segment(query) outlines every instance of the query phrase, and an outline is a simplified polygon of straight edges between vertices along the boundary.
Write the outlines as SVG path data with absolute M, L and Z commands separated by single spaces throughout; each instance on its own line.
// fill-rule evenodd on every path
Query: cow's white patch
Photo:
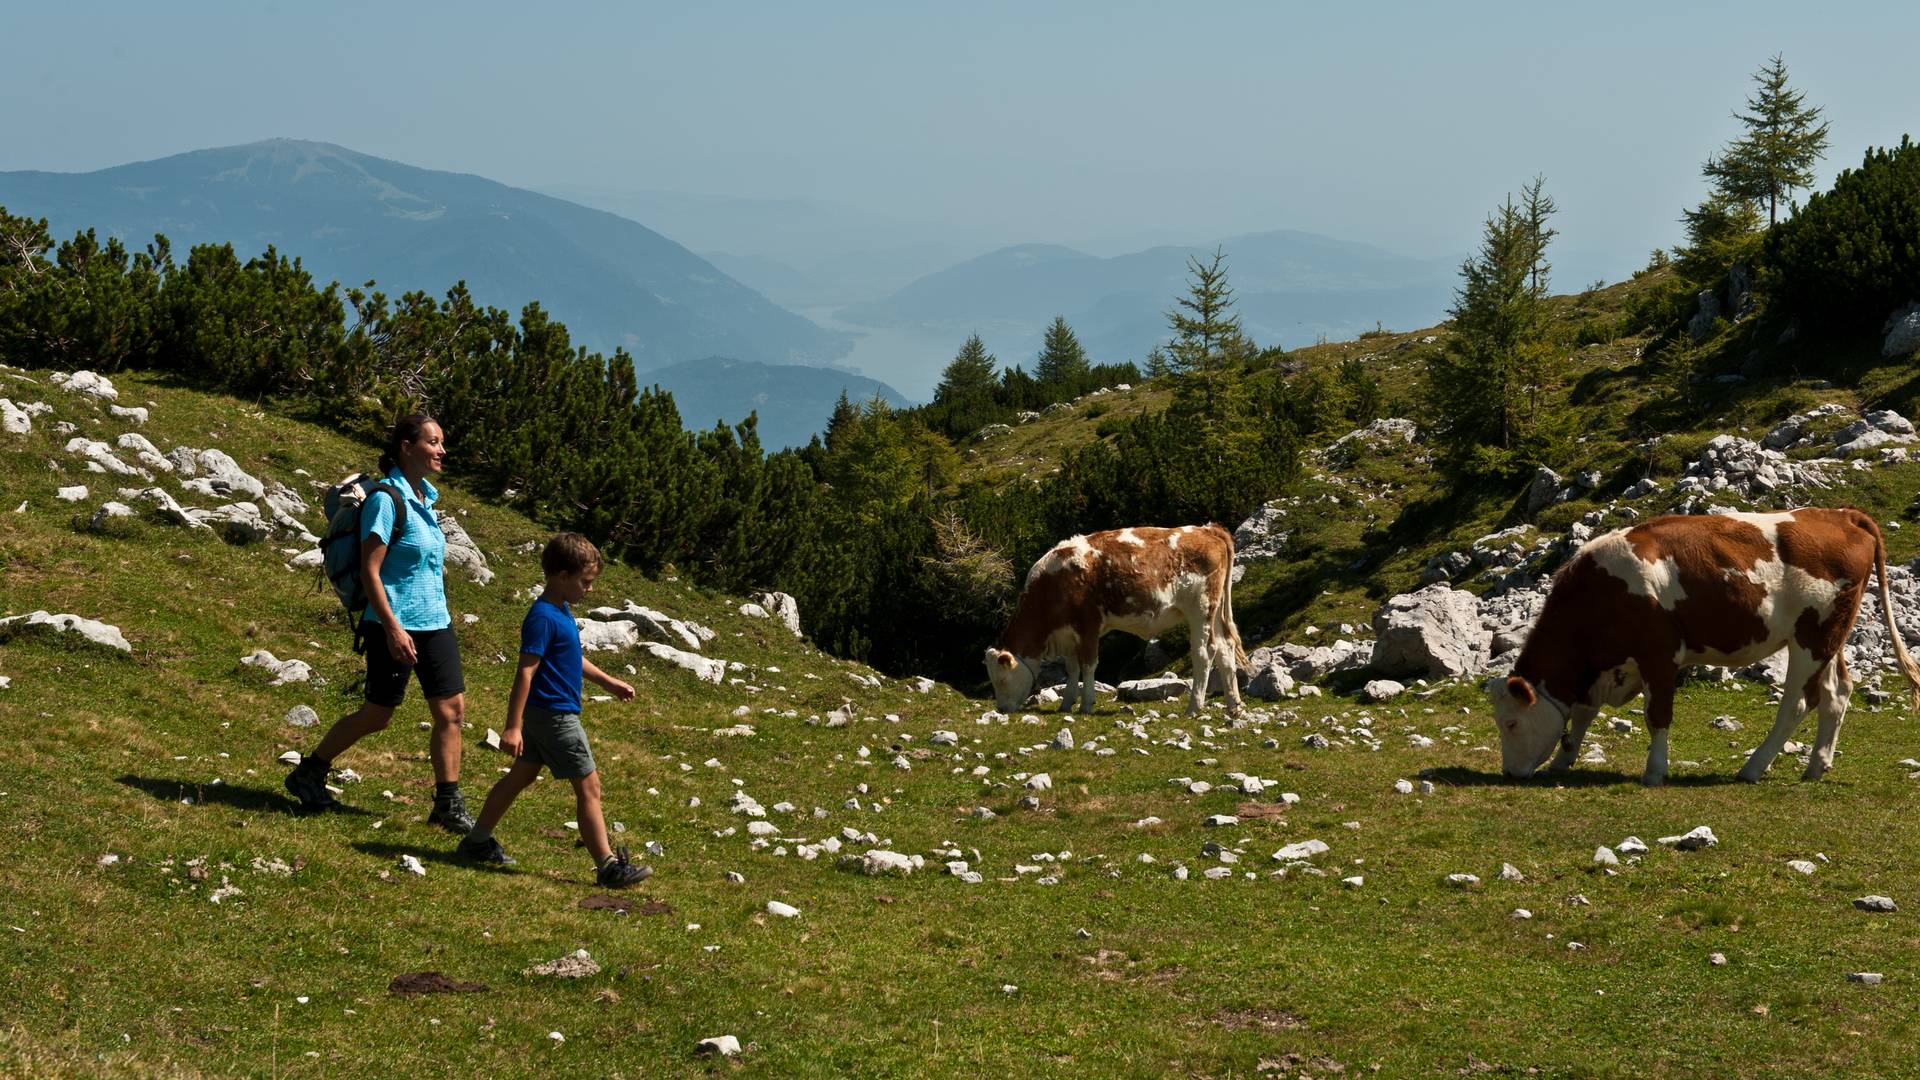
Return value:
M 1625 663 L 1600 675 L 1595 681 L 1587 703 L 1594 706 L 1618 706 L 1630 701 L 1641 692 L 1644 684 L 1637 660 L 1628 659 Z
M 1041 577 L 1062 572 L 1086 569 L 1097 553 L 1085 535 L 1075 535 L 1057 545 L 1038 561 L 1030 571 L 1027 581 L 1029 585 Z
M 1115 539 L 1119 543 L 1142 547 L 1145 545 L 1145 541 L 1137 535 L 1132 528 L 1126 528 L 1119 531 Z
M 1647 562 L 1636 555 L 1624 529 L 1598 538 L 1588 545 L 1585 551 L 1603 571 L 1625 583 L 1631 595 L 1651 597 L 1663 609 L 1672 611 L 1687 595 L 1681 585 L 1677 563 L 1670 558 Z
M 1181 530 L 1172 530 L 1167 537 L 1167 543 L 1170 549 L 1178 549 L 1181 537 Z

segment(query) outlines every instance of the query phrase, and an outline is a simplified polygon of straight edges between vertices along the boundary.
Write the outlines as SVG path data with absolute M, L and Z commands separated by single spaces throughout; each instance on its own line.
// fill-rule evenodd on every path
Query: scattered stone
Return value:
M 1405 779 L 1397 779 L 1394 783 L 1394 789 L 1397 793 L 1405 795 L 1411 795 L 1415 789 L 1413 784 L 1409 781 Z
M 1658 838 L 1658 842 L 1663 845 L 1672 846 L 1679 850 L 1689 851 L 1717 845 L 1718 841 L 1710 827 L 1702 825 L 1685 834 Z
M 1523 908 L 1516 908 L 1510 914 L 1510 918 L 1517 920 L 1529 920 L 1534 916 L 1530 910 Z
M 1848 981 L 1871 986 L 1883 984 L 1885 978 L 1884 974 L 1875 972 L 1853 972 L 1847 974 Z
M 767 903 L 766 912 L 784 918 L 793 918 L 800 915 L 799 909 L 780 901 L 772 900 Z
M 767 592 L 755 598 L 755 602 L 786 627 L 796 637 L 802 636 L 801 622 L 797 601 L 790 595 L 783 592 Z
M 0 619 L 0 627 L 13 626 L 19 629 L 43 628 L 51 632 L 60 633 L 72 632 L 93 643 L 131 653 L 131 646 L 118 627 L 70 614 L 53 615 L 41 609 L 25 615 Z
M 1361 696 L 1363 700 L 1377 703 L 1388 701 L 1404 692 L 1406 687 L 1397 681 L 1382 679 L 1367 681 L 1362 690 Z
M 1619 865 L 1620 861 L 1614 850 L 1603 845 L 1596 848 L 1593 857 L 1593 862 L 1597 865 L 1610 867 Z
M 735 1057 L 741 1053 L 741 1045 L 734 1035 L 722 1035 L 702 1039 L 696 1044 L 695 1053 L 702 1056 Z
M 1051 744 L 1052 748 L 1058 750 L 1072 750 L 1076 744 L 1071 728 L 1062 728 L 1055 735 Z
M 1450 678 L 1477 672 L 1485 666 L 1491 656 L 1492 634 L 1483 628 L 1477 598 L 1471 593 L 1437 582 L 1414 592 L 1393 596 L 1373 615 L 1372 624 L 1376 635 L 1370 666 L 1385 676 L 1413 675 L 1431 679 Z
M 118 394 L 109 379 L 89 370 L 81 370 L 70 373 L 56 373 L 51 376 L 49 381 L 65 390 L 109 402 L 117 400 Z
M 1302 737 L 1302 745 L 1309 749 L 1328 749 L 1331 745 L 1330 741 L 1322 733 L 1312 733 Z
M 666 661 L 689 671 L 703 681 L 718 684 L 725 680 L 728 665 L 723 661 L 678 649 L 658 642 L 641 642 L 640 648 L 659 659 Z
M 1222 814 L 1209 815 L 1202 824 L 1207 827 L 1222 827 L 1238 825 L 1240 820 L 1237 816 Z
M 1710 964 L 1714 966 L 1726 966 L 1729 962 L 1725 954 L 1718 952 L 1712 952 L 1709 957 Z
M 554 960 L 533 965 L 520 972 L 526 976 L 541 976 L 561 978 L 580 978 L 589 977 L 600 972 L 600 967 L 591 957 L 586 949 L 580 949 L 572 953 Z
M 1502 880 L 1517 882 L 1525 881 L 1524 874 L 1516 867 L 1509 863 L 1503 862 L 1501 868 L 1499 876 Z
M 1329 850 L 1328 844 L 1316 839 L 1310 839 L 1281 847 L 1272 856 L 1274 861 L 1281 862 L 1302 861 Z
M 1636 836 L 1628 836 L 1617 845 L 1617 851 L 1622 854 L 1629 855 L 1639 855 L 1646 854 L 1649 850 L 1648 846 Z
M 88 498 L 88 488 L 83 485 L 59 487 L 55 493 L 57 498 L 63 501 L 76 502 L 83 501 Z
M 1188 680 L 1164 676 L 1155 678 L 1128 681 L 1120 683 L 1115 691 L 1122 702 L 1147 702 L 1168 700 L 1188 693 L 1190 685 Z
M 1797 859 L 1788 861 L 1786 865 L 1790 868 L 1804 875 L 1813 875 L 1817 870 L 1817 865 L 1810 861 Z
M 1732 732 L 1740 731 L 1743 725 L 1738 720 L 1731 716 L 1719 716 L 1710 721 L 1709 726 L 1716 729 Z
M 269 686 L 278 686 L 293 682 L 308 682 L 312 676 L 312 669 L 306 662 L 298 659 L 279 660 L 269 651 L 262 649 L 240 659 L 240 663 L 258 667 L 272 675 Z
M 1039 791 L 1051 790 L 1053 786 L 1053 781 L 1048 773 L 1043 772 L 1034 774 L 1023 784 L 1028 790 Z
M 292 726 L 299 727 L 309 727 L 317 723 L 319 718 L 317 712 L 309 706 L 303 704 L 294 706 L 284 715 L 285 722 Z
M 1359 888 L 1363 886 L 1365 880 L 1363 876 L 1356 875 L 1341 879 L 1343 885 L 1353 888 Z
M 1468 888 L 1480 884 L 1480 879 L 1475 875 L 1468 873 L 1455 873 L 1447 875 L 1446 880 L 1449 885 L 1461 888 Z
M 1867 895 L 1855 899 L 1852 904 L 1858 909 L 1871 912 L 1889 913 L 1897 911 L 1897 906 L 1891 898 L 1879 895 Z
M 399 856 L 398 863 L 401 869 L 416 876 L 424 877 L 427 873 L 425 866 L 417 856 L 410 854 L 403 854 Z

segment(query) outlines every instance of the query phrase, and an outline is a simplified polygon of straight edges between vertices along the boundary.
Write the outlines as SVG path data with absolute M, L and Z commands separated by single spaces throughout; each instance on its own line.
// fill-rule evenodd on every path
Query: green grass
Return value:
M 1369 710 L 1331 698 L 1257 715 L 1247 727 L 1146 714 L 1140 740 L 1115 704 L 1071 723 L 1081 743 L 1102 734 L 1118 754 L 1040 750 L 1062 721 L 975 723 L 987 702 L 854 683 L 844 665 L 687 583 L 609 568 L 595 598 L 639 601 L 714 627 L 709 652 L 747 666 L 715 688 L 644 657 L 595 658 L 637 684 L 635 703 L 590 702 L 586 717 L 622 840 L 666 845 L 637 900 L 671 908 L 655 915 L 579 908 L 597 890 L 564 822 L 574 815 L 568 787 L 544 780 L 521 798 L 499 833 L 520 867 L 488 873 L 448 861 L 452 839 L 423 824 L 430 794 L 419 698 L 338 763 L 364 775 L 344 796 L 358 812 L 303 819 L 289 812 L 276 756 L 318 738 L 280 719 L 303 702 L 329 719 L 350 709 L 357 665 L 331 597 L 283 566 L 282 543 L 240 547 L 143 519 L 115 538 L 83 534 L 69 523 L 114 486 L 75 472 L 50 424 L 64 418 L 109 441 L 123 427 L 31 374 L 41 391 L 0 372 L 6 396 L 56 405 L 28 437 L 1 441 L 0 601 L 9 615 L 44 607 L 119 624 L 135 645 L 131 656 L 24 633 L 0 644 L 0 698 L 1 1074 L 18 1075 L 869 1075 L 1201 1076 L 1471 1073 L 1485 1068 L 1553 1076 L 1887 1076 L 1911 1073 L 1916 939 L 1909 912 L 1872 916 L 1849 905 L 1869 891 L 1920 904 L 1915 784 L 1895 762 L 1920 750 L 1912 717 L 1857 705 L 1829 780 L 1802 785 L 1789 758 L 1758 788 L 1729 782 L 1770 713 L 1759 691 L 1699 683 L 1682 691 L 1670 788 L 1639 788 L 1644 735 L 1599 735 L 1610 762 L 1549 783 L 1502 784 L 1481 700 L 1466 687 Z M 122 403 L 154 402 L 146 434 L 162 447 L 219 445 L 268 479 L 332 478 L 363 460 L 365 448 L 242 403 L 121 375 Z M 525 588 L 537 582 L 531 522 L 480 503 L 450 480 L 445 494 L 499 573 L 485 589 L 454 575 L 450 606 L 480 619 L 461 628 L 474 729 L 499 726 Z M 749 847 L 745 819 L 725 811 L 737 777 L 791 837 L 867 829 L 932 868 L 910 878 L 871 878 Z M 1229 790 L 1195 796 L 1167 782 L 1183 775 L 1220 784 L 1236 769 L 1275 780 L 1302 800 L 1282 816 L 1208 830 L 1200 822 L 1242 802 Z M 1679 832 L 1711 824 L 1722 844 L 1698 853 L 1654 852 L 1610 878 L 1590 869 L 1594 846 Z M 258 647 L 311 661 L 327 685 L 272 687 L 237 658 Z M 1328 842 L 1323 876 L 1269 877 L 1273 849 L 1311 836 Z M 487 993 L 396 997 L 388 981 L 417 970 L 488 985 Z M 585 947 L 603 973 L 567 984 L 523 975 L 522 969 Z M 1366 715 L 1382 746 L 1304 750 L 1303 733 L 1358 728 Z M 1238 850 L 1255 879 L 1202 880 L 1208 840 Z M 1859 492 L 1889 506 L 1911 496 L 1914 476 L 1880 469 Z M 730 1067 L 694 1058 L 696 1039 L 728 1032 L 748 1047 Z M 504 763 L 468 740 L 468 789 L 477 797 Z M 950 844 L 989 879 L 971 887 L 937 871 Z M 1038 812 L 1018 807 L 1022 771 L 1053 776 Z M 84 479 L 95 491 L 79 508 L 51 500 L 52 488 Z M 1336 595 L 1357 614 L 1370 585 L 1358 576 Z M 755 737 L 715 737 L 746 706 Z M 1435 780 L 1433 796 L 1395 794 L 1393 779 Z M 1819 852 L 1832 861 L 1805 878 L 1783 864 Z M 940 728 L 961 733 L 959 752 L 927 745 Z M 1724 712 L 1747 724 L 1732 736 L 1704 723 Z M 1845 982 L 1858 969 L 1888 974 L 1877 989 Z M 764 914 L 772 898 L 802 909 L 793 921 Z M 287 876 L 254 871 L 255 858 L 299 867 Z M 854 722 L 829 728 L 825 715 L 850 701 Z M 424 879 L 398 869 L 401 853 L 426 862 Z M 1483 879 L 1467 891 L 1443 884 L 1456 871 Z M 1326 542 L 1365 547 L 1364 529 Z M 224 880 L 242 894 L 208 902 Z

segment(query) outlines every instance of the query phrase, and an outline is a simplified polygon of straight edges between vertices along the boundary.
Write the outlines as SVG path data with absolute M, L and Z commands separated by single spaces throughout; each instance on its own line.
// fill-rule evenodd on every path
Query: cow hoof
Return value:
M 1664 773 L 1650 773 L 1643 774 L 1642 781 L 1643 786 L 1651 788 L 1656 788 L 1664 785 L 1666 778 Z
M 1737 775 L 1737 780 L 1744 783 L 1755 784 L 1761 782 L 1764 774 L 1755 774 L 1746 769 L 1742 769 Z
M 1803 773 L 1801 779 L 1804 782 L 1817 781 L 1821 779 L 1826 771 L 1826 768 L 1817 764 L 1810 764 Z
M 1564 760 L 1556 759 L 1548 764 L 1546 771 L 1553 774 L 1558 774 L 1568 772 L 1571 768 L 1573 764 L 1573 759 L 1569 758 Z

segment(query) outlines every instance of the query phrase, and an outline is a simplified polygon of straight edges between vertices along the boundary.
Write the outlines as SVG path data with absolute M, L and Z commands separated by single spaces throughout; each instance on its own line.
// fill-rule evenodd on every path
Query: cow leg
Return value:
M 1211 662 L 1214 651 L 1214 640 L 1208 628 L 1195 619 L 1190 624 L 1192 680 L 1189 705 L 1187 715 L 1194 715 L 1203 711 L 1211 674 Z
M 1084 714 L 1090 715 L 1094 713 L 1096 701 L 1096 682 L 1095 673 L 1097 665 L 1097 654 L 1087 661 L 1083 668 L 1083 689 L 1082 710 Z
M 1244 709 L 1238 680 L 1239 676 L 1238 668 L 1231 641 L 1222 639 L 1219 644 L 1215 663 L 1217 668 L 1225 670 L 1226 676 L 1224 680 L 1228 714 L 1235 717 L 1239 716 Z
M 1651 740 L 1642 783 L 1650 787 L 1663 785 L 1668 775 L 1669 730 L 1672 720 L 1677 672 L 1670 670 L 1646 675 L 1645 691 L 1647 703 L 1646 718 Z
M 1839 730 L 1850 702 L 1853 683 L 1846 669 L 1843 655 L 1836 654 L 1810 687 L 1816 692 L 1813 704 L 1818 714 L 1818 732 L 1813 752 L 1801 779 L 1807 781 L 1818 780 L 1832 766 Z
M 1549 772 L 1564 772 L 1574 764 L 1585 736 L 1598 711 L 1595 707 L 1580 704 L 1571 706 L 1568 728 L 1562 737 L 1559 750 L 1547 767 Z
M 1072 712 L 1080 695 L 1079 681 L 1081 677 L 1082 668 L 1079 659 L 1070 651 L 1063 659 L 1066 676 L 1066 682 L 1062 688 L 1061 712 Z
M 1812 655 L 1796 645 L 1788 645 L 1788 668 L 1782 683 L 1783 696 L 1772 728 L 1737 775 L 1740 780 L 1756 784 L 1762 779 L 1787 740 L 1803 719 L 1808 702 L 1807 693 L 1810 681 L 1817 675 L 1819 664 Z

